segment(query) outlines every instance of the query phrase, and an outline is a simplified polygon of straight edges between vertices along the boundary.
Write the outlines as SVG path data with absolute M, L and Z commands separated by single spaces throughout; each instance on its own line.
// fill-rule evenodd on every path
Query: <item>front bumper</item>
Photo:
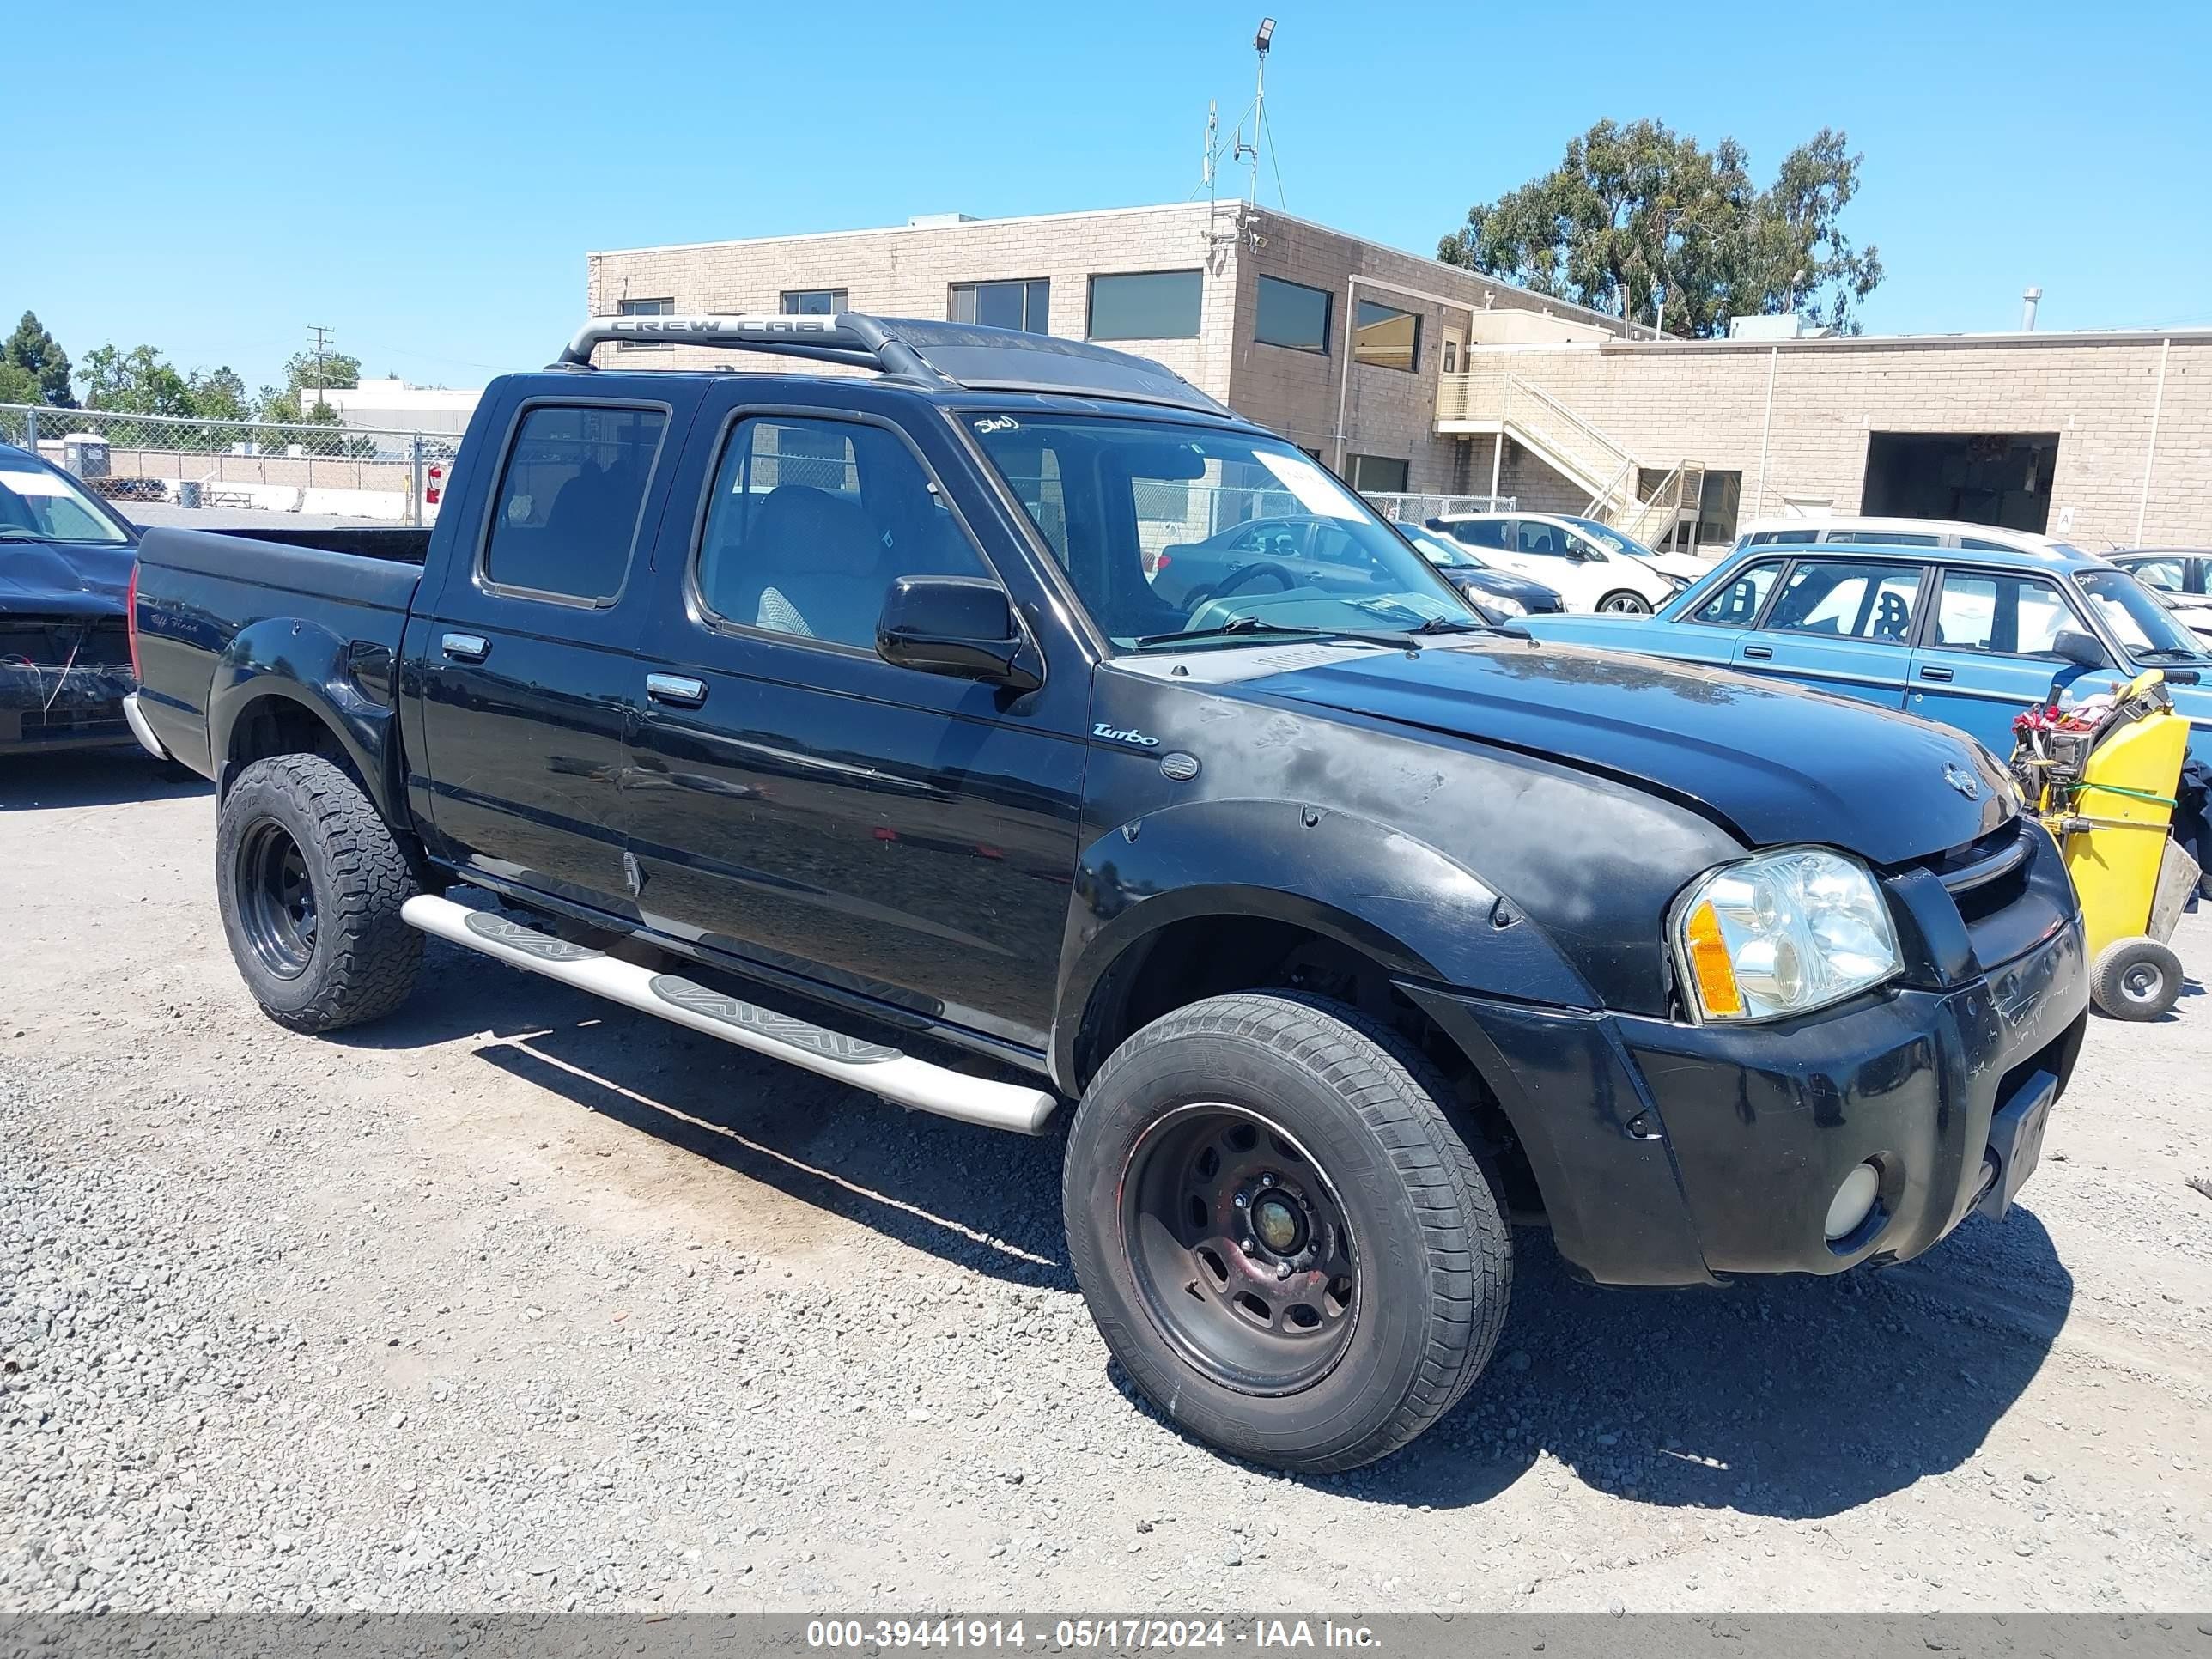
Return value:
M 0 661 L 0 750 L 43 751 L 130 744 L 133 738 L 123 709 L 123 699 L 135 685 L 128 667 L 92 663 L 45 665 Z
M 1890 988 L 1807 1019 L 1770 1025 L 1693 1025 L 1618 1014 L 1565 1015 L 1449 993 L 1413 993 L 1492 1084 L 1528 1157 L 1564 1260 L 1595 1282 L 1626 1285 L 1687 1284 L 1749 1273 L 1838 1272 L 1869 1261 L 1900 1261 L 1929 1249 L 1980 1202 L 1999 1211 L 2021 1171 L 2003 1168 L 2007 1158 L 2032 1162 L 2039 1103 L 2064 1090 L 2087 1019 L 2087 972 L 2079 916 L 2001 968 L 1942 990 Z M 1880 1200 L 1868 1224 L 1833 1246 L 1824 1235 L 1829 1201 L 1850 1170 L 1870 1160 L 1880 1169 Z

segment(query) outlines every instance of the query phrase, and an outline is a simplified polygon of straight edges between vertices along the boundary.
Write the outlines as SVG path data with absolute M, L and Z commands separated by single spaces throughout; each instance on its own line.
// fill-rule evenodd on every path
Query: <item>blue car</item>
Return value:
M 1650 617 L 1593 614 L 1529 619 L 1523 626 L 1542 637 L 1719 665 L 1842 695 L 1941 722 L 1968 732 L 2001 757 L 2011 752 L 2013 717 L 2048 696 L 2056 674 L 2067 674 L 2076 698 L 2157 666 L 2172 684 L 2174 706 L 2191 721 L 2191 756 L 2212 764 L 2212 686 L 2198 680 L 2212 665 L 2212 653 L 2128 573 L 2094 556 L 2057 545 L 2048 551 L 1826 544 L 1741 548 Z

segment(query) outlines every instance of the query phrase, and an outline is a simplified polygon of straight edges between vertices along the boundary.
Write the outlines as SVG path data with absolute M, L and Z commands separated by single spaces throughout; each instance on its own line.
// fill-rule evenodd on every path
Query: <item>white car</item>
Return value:
M 2212 640 L 2212 549 L 2136 549 L 2106 555 L 2112 562 L 2133 574 L 2168 607 L 2176 619 L 2200 638 Z
M 1759 520 L 1741 526 L 1733 549 L 1769 545 L 1800 545 L 1822 543 L 1954 548 L 1969 550 L 2074 554 L 2077 550 L 2043 534 L 1962 521 L 1872 516 Z
M 1559 592 L 1568 611 L 1648 614 L 1689 585 L 1687 577 L 1662 572 L 1643 558 L 1607 545 L 1569 515 L 1526 512 L 1448 514 L 1428 520 L 1428 527 L 1476 550 L 1486 564 L 1544 584 Z

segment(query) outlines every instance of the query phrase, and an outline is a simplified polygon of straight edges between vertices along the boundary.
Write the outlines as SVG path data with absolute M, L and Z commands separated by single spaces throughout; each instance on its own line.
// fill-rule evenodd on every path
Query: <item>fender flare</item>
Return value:
M 1534 1001 L 1565 1010 L 1595 1008 L 1595 994 L 1531 919 L 1460 861 L 1385 824 L 1348 814 L 1311 808 L 1292 800 L 1229 799 L 1189 803 L 1133 820 L 1093 839 L 1079 853 L 1049 1060 L 1054 1079 L 1073 1095 L 1079 1075 L 1077 1052 L 1097 995 L 1113 969 L 1164 927 L 1194 917 L 1263 918 L 1290 923 L 1357 950 L 1396 977 Z
M 356 684 L 351 672 L 350 643 L 317 623 L 295 618 L 271 617 L 239 631 L 216 665 L 209 695 L 207 726 L 219 793 L 226 793 L 233 780 L 228 757 L 237 722 L 250 708 L 266 698 L 276 697 L 303 709 L 333 734 L 380 813 L 390 823 L 395 793 L 391 774 L 393 708 L 370 699 Z

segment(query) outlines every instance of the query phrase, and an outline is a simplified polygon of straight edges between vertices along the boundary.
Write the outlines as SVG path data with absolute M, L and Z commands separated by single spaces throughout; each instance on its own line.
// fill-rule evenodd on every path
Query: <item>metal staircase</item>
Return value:
M 1657 546 L 1699 507 L 1705 471 L 1703 464 L 1682 459 L 1667 465 L 1656 488 L 1645 489 L 1644 477 L 1659 467 L 1637 456 L 1545 390 L 1502 368 L 1484 368 L 1442 378 L 1437 417 L 1437 430 L 1445 434 L 1493 434 L 1518 444 L 1589 496 L 1583 515 L 1603 521 L 1646 545 Z

